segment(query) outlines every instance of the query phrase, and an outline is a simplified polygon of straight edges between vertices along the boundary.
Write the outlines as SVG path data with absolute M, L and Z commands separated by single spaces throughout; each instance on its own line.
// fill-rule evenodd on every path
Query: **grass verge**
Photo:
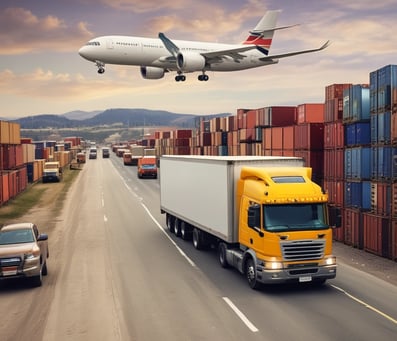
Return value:
M 61 210 L 68 191 L 71 185 L 79 173 L 79 171 L 67 169 L 65 168 L 62 181 L 59 183 L 50 183 L 44 184 L 40 181 L 33 184 L 29 184 L 25 191 L 19 194 L 19 195 L 0 207 L 0 225 L 7 223 L 7 221 L 18 219 L 32 209 L 43 204 L 53 205 L 52 212 L 54 216 L 58 215 Z M 49 202 L 45 200 L 45 197 L 51 195 L 51 199 Z

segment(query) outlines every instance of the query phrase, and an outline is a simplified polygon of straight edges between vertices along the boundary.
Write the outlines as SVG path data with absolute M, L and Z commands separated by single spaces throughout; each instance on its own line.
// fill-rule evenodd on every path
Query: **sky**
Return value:
M 394 0 L 203 0 L 0 0 L 0 117 L 8 119 L 43 114 L 61 114 L 75 110 L 94 111 L 115 108 L 140 108 L 171 111 L 176 113 L 206 115 L 220 113 L 236 113 L 239 108 L 251 109 L 274 106 L 325 102 L 325 86 L 337 83 L 369 84 L 369 73 L 389 64 L 397 64 L 397 6 Z M 281 10 L 277 26 L 301 24 L 275 33 L 269 55 L 319 47 L 329 39 L 332 44 L 324 51 L 281 59 L 278 64 L 237 72 L 209 72 L 209 82 L 197 81 L 197 74 L 187 74 L 186 82 L 175 82 L 173 73 L 168 73 L 161 80 L 144 80 L 137 66 L 106 65 L 106 72 L 100 76 L 94 63 L 85 60 L 78 53 L 79 48 L 92 38 L 104 35 L 128 35 L 154 38 L 162 31 L 171 39 L 190 40 L 238 44 L 244 40 L 266 11 Z

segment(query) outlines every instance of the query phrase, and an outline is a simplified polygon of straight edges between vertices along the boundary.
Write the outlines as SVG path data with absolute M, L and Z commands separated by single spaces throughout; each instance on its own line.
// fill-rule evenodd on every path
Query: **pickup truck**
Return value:
M 48 242 L 48 236 L 45 234 L 40 234 L 36 225 L 32 223 L 18 223 L 16 224 L 11 224 L 0 227 L 0 280 L 5 280 L 13 278 L 25 278 L 30 280 L 32 285 L 37 287 L 42 285 L 43 276 L 47 274 L 47 258 L 49 257 Z

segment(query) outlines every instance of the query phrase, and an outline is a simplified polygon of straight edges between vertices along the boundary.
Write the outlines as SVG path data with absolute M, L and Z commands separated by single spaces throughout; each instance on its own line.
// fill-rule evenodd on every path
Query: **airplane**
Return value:
M 202 73 L 198 77 L 198 81 L 208 81 L 209 77 L 205 72 L 212 71 L 223 72 L 244 70 L 278 63 L 279 59 L 296 55 L 314 52 L 322 50 L 329 46 L 329 40 L 319 48 L 272 55 L 268 55 L 275 31 L 292 27 L 297 25 L 279 27 L 275 27 L 280 10 L 267 11 L 245 40 L 238 45 L 179 40 L 172 40 L 160 31 L 158 39 L 150 38 L 114 35 L 98 37 L 91 40 L 79 49 L 78 53 L 84 58 L 96 64 L 99 74 L 103 74 L 105 70 L 105 64 L 128 65 L 139 66 L 143 78 L 153 80 L 162 79 L 167 72 L 177 72 L 175 79 L 177 82 L 186 80 L 186 73 L 198 72 Z

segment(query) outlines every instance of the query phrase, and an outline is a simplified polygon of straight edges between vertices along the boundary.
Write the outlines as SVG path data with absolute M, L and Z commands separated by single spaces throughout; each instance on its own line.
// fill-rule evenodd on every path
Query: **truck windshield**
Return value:
M 310 229 L 314 230 L 321 229 L 325 229 L 329 227 L 325 221 L 324 204 L 286 204 L 281 205 L 263 205 L 264 213 L 263 215 L 264 219 L 264 224 L 265 230 L 272 232 L 304 230 Z

